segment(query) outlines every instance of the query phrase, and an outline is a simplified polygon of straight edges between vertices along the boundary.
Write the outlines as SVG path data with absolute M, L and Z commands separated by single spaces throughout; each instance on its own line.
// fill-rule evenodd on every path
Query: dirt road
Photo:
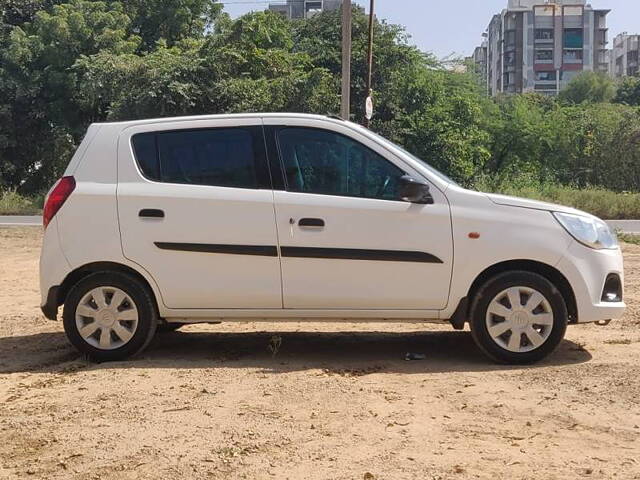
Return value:
M 493 479 L 640 478 L 640 247 L 624 245 L 629 310 L 625 318 L 605 328 L 595 326 L 571 327 L 560 349 L 544 363 L 526 369 L 491 365 L 476 350 L 468 332 L 453 332 L 448 328 L 395 324 L 306 324 L 250 323 L 187 327 L 176 333 L 159 335 L 146 353 L 134 361 L 95 365 L 82 360 L 67 343 L 60 324 L 44 320 L 38 309 L 37 259 L 39 254 L 40 228 L 0 228 L 0 478 L 95 479 Z M 267 347 L 273 334 L 282 337 L 281 349 L 274 358 Z M 405 352 L 426 353 L 425 361 L 405 362 Z

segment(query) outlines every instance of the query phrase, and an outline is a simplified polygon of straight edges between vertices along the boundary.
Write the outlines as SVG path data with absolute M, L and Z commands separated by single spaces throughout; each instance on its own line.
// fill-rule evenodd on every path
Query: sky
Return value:
M 500 12 L 508 4 L 507 0 L 375 0 L 376 15 L 390 23 L 403 24 L 411 36 L 411 42 L 424 51 L 430 51 L 440 58 L 451 56 L 469 56 L 481 41 L 481 35 L 489 23 L 493 14 Z M 623 32 L 640 33 L 640 0 L 590 0 L 591 5 L 595 8 L 612 10 L 608 17 L 610 46 L 616 35 Z M 267 7 L 267 0 L 233 0 L 221 0 L 225 5 L 225 10 L 235 17 L 252 10 L 261 10 Z M 366 7 L 368 12 L 369 0 L 351 0 Z

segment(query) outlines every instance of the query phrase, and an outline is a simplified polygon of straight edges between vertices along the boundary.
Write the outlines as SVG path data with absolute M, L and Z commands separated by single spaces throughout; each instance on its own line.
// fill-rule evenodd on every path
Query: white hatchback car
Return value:
M 158 328 L 171 329 L 187 323 L 245 320 L 353 320 L 448 322 L 460 330 L 468 322 L 477 345 L 496 362 L 529 363 L 545 357 L 561 342 L 568 324 L 593 322 L 620 317 L 624 313 L 622 256 L 615 237 L 603 221 L 572 208 L 466 190 L 403 149 L 356 124 L 327 117 L 297 114 L 243 114 L 159 119 L 92 125 L 64 174 L 49 193 L 44 210 L 45 233 L 40 265 L 42 309 L 46 317 L 55 320 L 59 306 L 64 304 L 63 323 L 71 343 L 97 361 L 123 359 L 144 350 Z

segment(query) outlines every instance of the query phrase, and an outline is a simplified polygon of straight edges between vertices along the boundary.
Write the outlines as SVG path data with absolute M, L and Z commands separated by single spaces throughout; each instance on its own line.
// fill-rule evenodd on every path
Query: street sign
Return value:
M 370 95 L 366 100 L 365 107 L 365 115 L 367 119 L 368 120 L 372 120 L 371 119 L 373 115 L 373 101 Z

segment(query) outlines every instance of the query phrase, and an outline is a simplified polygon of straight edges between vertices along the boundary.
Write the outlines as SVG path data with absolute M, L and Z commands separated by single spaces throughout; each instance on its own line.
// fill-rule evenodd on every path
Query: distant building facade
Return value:
M 469 59 L 474 68 L 476 73 L 483 79 L 487 79 L 487 55 L 488 45 L 486 41 L 480 46 L 475 48 L 474 52 Z
M 614 39 L 613 46 L 611 53 L 610 64 L 610 73 L 615 78 L 619 78 L 629 76 L 640 75 L 639 55 L 640 49 L 640 35 L 631 35 L 624 33 L 619 35 Z
M 607 73 L 609 69 L 608 38 L 606 18 L 610 10 L 593 9 L 585 0 L 509 0 L 507 8 L 492 18 L 486 33 L 486 80 L 488 92 L 492 95 L 507 93 L 537 92 L 554 95 L 564 88 L 581 71 L 594 71 Z
M 280 13 L 290 19 L 302 19 L 309 18 L 314 15 L 325 10 L 334 10 L 340 8 L 342 4 L 342 0 L 286 0 L 286 3 L 271 3 L 268 10 Z

